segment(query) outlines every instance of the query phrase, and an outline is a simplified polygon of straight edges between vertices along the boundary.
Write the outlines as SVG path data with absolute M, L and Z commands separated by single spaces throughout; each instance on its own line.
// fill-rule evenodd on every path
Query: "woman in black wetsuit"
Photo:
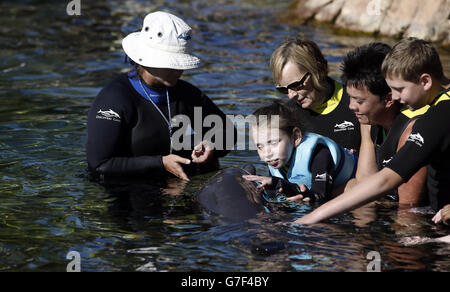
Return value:
M 271 56 L 270 65 L 276 89 L 298 105 L 299 115 L 304 123 L 310 127 L 313 132 L 332 139 L 340 145 L 349 149 L 359 150 L 361 140 L 360 133 L 360 126 L 357 118 L 349 108 L 349 97 L 343 85 L 328 76 L 328 63 L 317 44 L 312 41 L 300 38 L 290 38 L 279 45 Z
M 235 128 L 231 122 L 219 108 L 201 91 L 190 83 L 179 79 L 184 70 L 198 68 L 200 60 L 191 54 L 191 28 L 181 19 L 171 14 L 163 12 L 155 12 L 147 15 L 144 20 L 142 30 L 128 35 L 122 42 L 123 48 L 134 68 L 130 72 L 121 74 L 114 79 L 97 95 L 89 112 L 88 119 L 87 155 L 89 168 L 94 174 L 103 177 L 145 177 L 169 173 L 188 181 L 188 175 L 203 170 L 211 170 L 218 166 L 218 158 L 225 155 L 235 142 L 226 140 L 226 131 L 234 131 L 229 137 L 235 137 Z M 205 116 L 214 117 L 214 127 L 203 125 Z M 203 141 L 203 134 L 214 131 L 215 135 L 208 135 L 211 139 Z

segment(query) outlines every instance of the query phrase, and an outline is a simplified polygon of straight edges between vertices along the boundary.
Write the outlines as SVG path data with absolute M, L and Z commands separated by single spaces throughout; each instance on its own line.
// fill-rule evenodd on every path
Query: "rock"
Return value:
M 366 1 L 354 0 L 346 0 L 339 16 L 336 20 L 336 25 L 343 28 L 356 31 L 373 32 L 378 31 L 383 19 L 383 15 L 378 13 L 378 11 L 371 11 L 368 14 L 368 4 Z
M 401 37 L 407 37 L 411 36 L 420 38 L 435 42 L 441 42 L 443 45 L 450 46 L 450 37 L 449 33 L 450 29 L 450 0 L 298 0 L 294 14 L 299 18 L 306 21 L 313 20 L 323 23 L 330 23 L 339 28 L 355 31 Z
M 406 31 L 409 27 L 412 21 L 417 13 L 418 7 L 417 1 L 405 0 L 397 0 L 395 1 L 391 1 L 390 7 L 384 12 L 385 16 L 383 21 L 379 29 L 381 34 L 387 35 L 402 36 Z
M 302 19 L 307 21 L 308 20 L 314 18 L 317 12 L 318 12 L 325 6 L 329 3 L 329 0 L 318 0 L 314 1 L 301 1 L 296 5 L 295 14 L 299 16 Z
M 329 4 L 324 6 L 317 12 L 316 16 L 316 20 L 317 20 L 321 22 L 334 22 L 334 21 L 339 15 L 345 3 L 345 0 L 336 0 Z
M 415 16 L 412 20 L 409 27 L 405 33 L 405 36 L 413 36 L 424 39 L 428 38 L 435 41 L 442 41 L 445 43 L 450 44 L 450 19 L 449 21 L 450 14 L 450 0 L 436 0 L 419 7 Z

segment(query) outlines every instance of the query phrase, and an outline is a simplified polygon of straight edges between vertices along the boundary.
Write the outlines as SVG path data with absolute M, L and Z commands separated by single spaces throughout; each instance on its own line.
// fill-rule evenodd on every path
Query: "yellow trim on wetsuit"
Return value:
M 413 118 L 426 113 L 431 106 L 435 106 L 440 102 L 444 100 L 450 100 L 450 95 L 448 94 L 448 90 L 447 92 L 443 92 L 431 105 L 426 105 L 423 107 L 414 111 L 411 110 L 406 107 L 405 107 L 401 109 L 401 113 L 408 117 L 409 118 Z
M 420 115 L 422 115 L 426 113 L 430 107 L 430 105 L 427 105 L 419 109 L 413 111 L 407 108 L 406 106 L 401 109 L 401 113 L 411 119 L 412 118 L 416 117 Z
M 433 102 L 432 106 L 436 106 L 439 102 L 446 100 L 450 100 L 450 96 L 448 92 L 449 91 L 444 91 L 446 92 L 443 92 L 439 98 L 434 102 Z
M 335 85 L 335 89 L 332 97 L 326 102 L 312 109 L 315 112 L 322 115 L 326 115 L 330 113 L 335 110 L 341 101 L 343 96 L 343 85 L 335 81 L 334 80 Z

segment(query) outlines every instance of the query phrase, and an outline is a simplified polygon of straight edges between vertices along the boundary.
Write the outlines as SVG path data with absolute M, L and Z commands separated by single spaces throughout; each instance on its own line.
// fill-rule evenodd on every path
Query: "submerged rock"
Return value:
M 315 21 L 323 23 L 330 23 L 338 28 L 365 33 L 386 35 L 400 37 L 416 37 L 434 42 L 440 42 L 446 46 L 450 46 L 450 0 L 298 0 L 294 7 L 293 14 L 304 22 Z

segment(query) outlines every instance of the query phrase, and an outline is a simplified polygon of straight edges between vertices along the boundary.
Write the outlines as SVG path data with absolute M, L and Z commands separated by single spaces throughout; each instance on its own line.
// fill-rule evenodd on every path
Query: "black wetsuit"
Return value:
M 414 125 L 411 134 L 405 144 L 386 166 L 394 171 L 402 177 L 404 181 L 408 181 L 421 167 L 427 165 L 427 184 L 430 203 L 433 209 L 438 210 L 442 208 L 445 204 L 450 204 L 450 124 L 449 120 L 450 114 L 450 96 L 447 90 L 439 95 L 425 114 L 418 119 Z
M 359 150 L 361 141 L 360 130 L 360 125 L 356 116 L 349 108 L 349 97 L 342 85 L 328 77 L 328 81 L 333 87 L 333 94 L 328 98 L 326 102 L 313 109 L 301 109 L 299 106 L 299 112 L 301 120 L 303 120 L 308 131 L 316 133 L 329 138 L 333 140 L 340 145 L 348 149 L 352 149 Z
M 335 176 L 335 165 L 331 153 L 327 147 L 320 144 L 315 148 L 311 163 L 312 182 L 311 189 L 302 194 L 299 187 L 297 184 L 289 182 L 288 180 L 272 176 L 272 185 L 268 186 L 268 188 L 277 190 L 282 187 L 283 193 L 288 197 L 301 194 L 305 197 L 309 197 L 311 202 L 320 202 L 331 199 L 331 193 L 333 189 L 333 183 Z
M 385 130 L 380 126 L 376 127 L 378 132 L 377 136 L 374 143 L 375 147 L 376 162 L 379 170 L 380 170 L 386 166 L 397 152 L 398 146 L 399 141 L 403 133 L 410 123 L 417 119 L 421 115 L 426 112 L 428 108 L 415 111 L 411 111 L 405 108 L 399 112 L 394 121 L 386 137 Z M 387 199 L 398 202 L 399 198 L 398 189 L 394 189 L 390 194 L 386 196 Z
M 162 156 L 169 155 L 171 150 L 171 144 L 168 124 L 152 103 L 137 92 L 131 83 L 127 74 L 121 74 L 109 83 L 96 97 L 89 112 L 88 119 L 87 158 L 90 170 L 103 176 L 137 176 L 141 175 L 146 177 L 150 174 L 167 174 L 162 163 Z M 204 116 L 213 114 L 221 117 L 224 126 L 227 122 L 230 130 L 236 131 L 231 122 L 219 108 L 203 93 L 196 87 L 185 81 L 179 80 L 175 86 L 168 88 L 168 94 L 170 98 L 170 108 L 172 120 L 184 115 L 194 124 L 196 119 L 200 120 L 202 125 Z M 187 134 L 178 140 L 188 139 L 190 146 L 171 153 L 190 159 L 194 143 L 194 141 L 186 129 Z M 157 105 L 167 119 L 168 116 L 167 101 L 163 98 Z M 201 107 L 203 117 L 194 117 L 194 107 Z M 194 174 L 199 166 L 192 164 L 184 170 Z M 215 157 L 221 157 L 227 154 L 227 150 L 215 150 Z M 180 127 L 184 128 L 184 124 L 180 123 L 178 128 L 174 127 L 172 133 L 179 133 Z M 213 127 L 201 127 L 203 135 Z M 231 142 L 226 140 L 226 130 L 223 134 L 224 145 Z M 189 130 L 198 130 L 195 126 L 190 124 Z M 236 135 L 229 135 L 236 140 Z
M 387 135 L 384 139 L 379 135 L 374 142 L 375 146 L 376 154 L 376 162 L 379 170 L 385 167 L 387 163 L 389 163 L 392 158 L 397 152 L 398 144 L 401 137 L 403 133 L 410 123 L 416 120 L 421 115 L 425 113 L 427 109 L 414 111 L 407 110 L 406 108 L 401 110 L 395 119 Z M 384 131 L 384 129 L 380 129 L 380 131 Z

